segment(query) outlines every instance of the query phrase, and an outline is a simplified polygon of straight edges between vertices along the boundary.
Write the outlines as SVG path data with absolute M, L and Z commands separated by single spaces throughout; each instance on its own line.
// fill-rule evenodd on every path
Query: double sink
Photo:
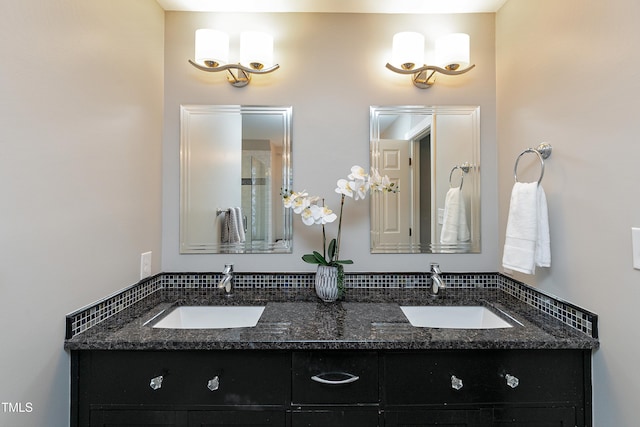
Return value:
M 501 313 L 511 321 L 508 321 L 485 306 L 399 306 L 403 313 L 411 325 L 415 327 L 452 329 L 491 329 L 510 328 L 519 323 L 505 313 Z M 173 308 L 163 317 L 152 325 L 156 328 L 185 329 L 214 329 L 255 327 L 263 313 L 265 306 L 179 306 Z

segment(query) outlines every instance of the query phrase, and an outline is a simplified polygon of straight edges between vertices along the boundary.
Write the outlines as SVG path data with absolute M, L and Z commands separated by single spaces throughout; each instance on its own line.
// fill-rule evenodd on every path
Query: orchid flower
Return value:
M 301 211 L 301 218 L 303 223 L 308 226 L 313 225 L 315 222 L 312 207 L 317 207 L 314 205 L 307 207 Z
M 337 215 L 330 209 L 326 206 L 322 206 L 312 205 L 310 208 L 311 211 L 316 224 L 322 224 L 322 225 L 333 222 L 337 219 Z
M 323 245 L 323 252 L 321 253 L 315 251 L 311 254 L 305 254 L 302 258 L 305 262 L 329 266 L 335 266 L 341 269 L 343 264 L 352 264 L 352 260 L 340 260 L 339 253 L 341 234 L 342 216 L 345 197 L 349 197 L 358 200 L 366 198 L 367 193 L 376 191 L 397 192 L 397 187 L 387 176 L 381 177 L 377 170 L 371 168 L 371 174 L 367 174 L 364 168 L 356 165 L 351 168 L 351 172 L 346 179 L 338 179 L 335 192 L 341 195 L 339 215 L 337 215 L 324 204 L 324 198 L 320 204 L 320 197 L 310 197 L 306 191 L 298 192 L 283 190 L 282 195 L 285 208 L 291 208 L 296 214 L 300 214 L 303 223 L 309 226 L 315 224 L 322 225 Z M 334 222 L 338 218 L 337 237 L 331 240 L 327 248 L 326 241 L 325 224 Z
M 348 181 L 345 179 L 339 179 L 337 182 L 337 186 L 338 186 L 335 190 L 335 192 L 349 197 L 353 198 L 353 191 L 352 182 Z
M 296 214 L 300 214 L 307 208 L 311 205 L 311 200 L 307 197 L 298 197 L 293 200 L 292 207 L 294 211 Z
M 357 200 L 361 199 L 365 199 L 370 187 L 370 185 L 368 181 L 362 180 L 357 180 L 353 182 L 353 186 L 355 187 L 355 195 L 354 199 Z
M 305 189 L 305 191 L 299 192 L 286 192 L 286 191 L 281 193 L 283 196 L 283 203 L 285 208 L 292 208 L 295 200 L 301 198 L 307 197 L 309 195 L 307 194 Z
M 351 174 L 347 175 L 349 179 L 354 181 L 361 180 L 367 180 L 368 176 L 364 168 L 361 167 L 357 165 L 356 165 L 351 168 Z
M 397 193 L 398 189 L 394 182 L 393 184 L 386 174 L 383 178 L 376 169 L 372 168 L 370 176 L 368 181 L 372 192 L 376 191 L 376 192 L 380 191 L 387 192 Z

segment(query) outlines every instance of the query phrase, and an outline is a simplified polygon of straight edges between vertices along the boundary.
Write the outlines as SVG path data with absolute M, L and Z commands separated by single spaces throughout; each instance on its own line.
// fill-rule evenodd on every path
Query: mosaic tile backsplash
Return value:
M 159 290 L 199 289 L 215 289 L 222 278 L 221 273 L 163 273 L 144 280 L 110 296 L 67 315 L 66 339 L 87 330 L 117 313 L 132 306 L 143 299 L 157 298 L 160 303 Z M 448 288 L 465 289 L 498 289 L 582 332 L 593 338 L 597 338 L 597 316 L 579 307 L 539 291 L 525 284 L 498 273 L 444 273 L 442 276 Z M 426 288 L 432 285 L 429 273 L 346 273 L 345 278 L 345 288 L 374 292 L 383 289 L 412 288 Z M 254 289 L 258 291 L 308 289 L 314 287 L 314 273 L 234 273 L 234 285 L 236 289 Z

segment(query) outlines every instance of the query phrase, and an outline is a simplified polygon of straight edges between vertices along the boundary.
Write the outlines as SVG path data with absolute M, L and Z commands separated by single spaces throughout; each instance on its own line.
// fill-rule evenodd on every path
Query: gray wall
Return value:
M 590 1 L 574 0 L 517 0 L 508 2 L 497 14 L 497 53 L 500 241 L 503 245 L 514 161 L 522 149 L 546 140 L 553 145 L 553 153 L 547 164 L 543 184 L 548 200 L 550 217 L 552 264 L 551 269 L 540 269 L 535 276 L 516 276 L 526 282 L 597 312 L 600 317 L 601 348 L 594 355 L 594 402 L 595 426 L 638 426 L 638 396 L 640 392 L 640 372 L 636 367 L 640 352 L 637 327 L 638 302 L 640 298 L 640 271 L 633 269 L 631 255 L 631 228 L 640 226 L 639 169 L 640 145 L 637 138 L 640 133 L 637 103 L 640 98 L 640 57 L 634 44 L 640 37 L 640 4 L 635 0 Z
M 0 154 L 0 328 L 2 340 L 0 355 L 0 402 L 21 403 L 24 411 L 29 401 L 33 412 L 13 414 L 0 405 L 0 426 L 68 426 L 69 396 L 69 358 L 63 349 L 65 314 L 139 280 L 140 253 L 153 250 L 153 272 L 160 271 L 161 247 L 161 156 L 163 56 L 163 12 L 154 0 L 29 0 L 0 2 Z
M 165 112 L 163 154 L 163 271 L 220 271 L 225 262 L 233 261 L 237 271 L 313 271 L 315 266 L 300 261 L 302 255 L 321 248 L 321 228 L 304 226 L 298 217 L 294 217 L 294 253 L 289 255 L 179 255 L 179 104 L 293 105 L 293 150 L 294 188 L 326 197 L 328 205 L 338 207 L 339 197 L 334 191 L 337 179 L 346 177 L 352 165 L 369 166 L 369 105 L 481 105 L 482 175 L 482 253 L 471 255 L 390 255 L 369 253 L 368 201 L 346 200 L 340 256 L 355 260 L 347 271 L 426 271 L 430 261 L 439 261 L 444 271 L 495 271 L 497 262 L 497 190 L 495 118 L 495 65 L 494 14 L 422 15 L 330 14 L 222 14 L 166 12 L 165 87 Z M 275 58 L 282 68 L 268 75 L 255 77 L 248 87 L 237 89 L 228 84 L 224 74 L 204 73 L 191 66 L 186 60 L 193 57 L 195 30 L 202 27 L 218 28 L 231 34 L 231 60 L 237 57 L 239 31 L 254 28 L 274 34 Z M 471 57 L 477 68 L 458 78 L 442 76 L 432 88 L 423 91 L 412 85 L 409 76 L 395 74 L 384 67 L 390 56 L 392 36 L 397 32 L 408 30 L 424 32 L 431 50 L 436 36 L 452 32 L 468 32 L 471 37 Z M 336 227 L 330 227 L 327 234 L 334 236 Z

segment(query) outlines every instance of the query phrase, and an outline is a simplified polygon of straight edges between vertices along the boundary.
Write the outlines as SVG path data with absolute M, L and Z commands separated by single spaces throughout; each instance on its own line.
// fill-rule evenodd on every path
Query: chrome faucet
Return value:
M 432 284 L 432 288 L 431 288 L 433 296 L 437 296 L 440 290 L 444 290 L 446 287 L 444 281 L 441 276 L 442 273 L 438 264 L 436 263 L 431 263 L 430 268 Z
M 222 280 L 218 283 L 218 288 L 224 288 L 227 296 L 230 296 L 232 292 L 233 286 L 234 275 L 233 274 L 233 265 L 231 262 L 230 264 L 226 264 L 222 272 L 223 276 Z

